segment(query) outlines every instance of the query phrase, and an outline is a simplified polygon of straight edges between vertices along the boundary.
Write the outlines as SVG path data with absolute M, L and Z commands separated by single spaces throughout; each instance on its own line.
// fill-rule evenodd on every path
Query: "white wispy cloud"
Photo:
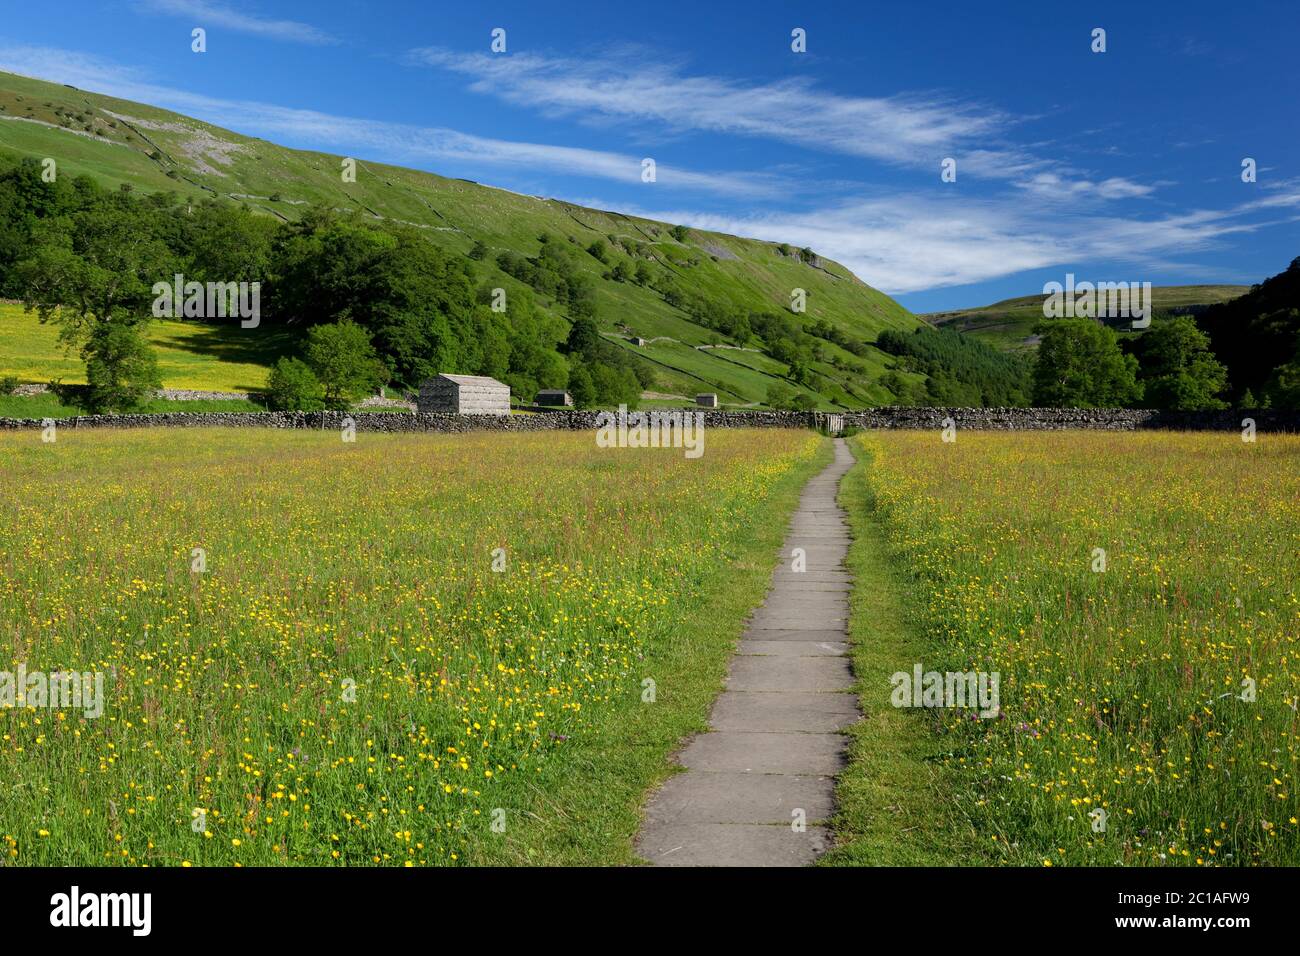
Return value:
M 1153 189 L 1117 176 L 1098 181 L 1086 172 L 1008 141 L 1009 133 L 1024 120 L 991 106 L 934 93 L 908 93 L 885 97 L 846 96 L 830 92 L 801 77 L 754 83 L 716 76 L 687 74 L 677 65 L 637 49 L 583 59 L 524 54 L 461 53 L 433 46 L 408 52 L 408 63 L 439 68 L 468 77 L 470 90 L 553 115 L 600 121 L 658 122 L 671 131 L 699 131 L 743 135 L 782 141 L 814 151 L 838 153 L 937 172 L 944 157 L 957 158 L 959 174 L 1004 181 L 1021 186 L 1043 199 L 1132 198 L 1148 194 Z
M 986 200 L 880 197 L 834 205 L 801 213 L 731 216 L 680 208 L 634 210 L 639 215 L 727 233 L 806 246 L 843 264 L 865 282 L 888 293 L 899 294 L 976 283 L 1029 270 L 1079 262 L 1096 262 L 1140 270 L 1180 268 L 1171 259 L 1211 248 L 1231 235 L 1300 220 L 1300 183 L 1286 183 L 1264 197 L 1221 210 L 1198 210 L 1140 219 L 1094 214 L 1044 217 L 1013 197 Z M 1113 281 L 1141 280 L 1141 274 L 1114 275 Z M 1260 212 L 1272 213 L 1272 219 L 1257 218 Z
M 675 128 L 746 134 L 797 142 L 820 148 L 880 159 L 909 162 L 941 158 L 943 150 L 960 141 L 990 137 L 1007 124 L 1007 116 L 950 100 L 912 96 L 882 98 L 846 97 L 820 91 L 807 79 L 795 78 L 750 85 L 722 77 L 685 75 L 672 65 L 655 62 L 647 56 L 600 57 L 584 59 L 550 58 L 535 54 L 467 54 L 436 48 L 412 50 L 410 60 L 470 76 L 473 91 L 492 94 L 517 104 L 540 107 L 556 114 L 658 121 Z
M 287 137 L 337 152 L 368 151 L 377 158 L 390 162 L 448 161 L 516 168 L 524 171 L 554 175 L 595 177 L 630 184 L 641 184 L 643 157 L 631 154 L 485 137 L 442 127 L 429 127 L 344 116 L 253 101 L 222 99 L 153 84 L 140 72 L 93 56 L 46 47 L 16 46 L 0 48 L 0 69 L 69 84 L 182 112 L 207 122 L 249 134 Z M 761 172 L 701 171 L 663 162 L 657 164 L 654 188 L 694 190 L 725 197 L 749 199 L 787 195 L 793 184 L 780 176 Z
M 136 6 L 142 11 L 189 18 L 194 26 L 207 28 L 215 26 L 239 32 L 278 40 L 316 45 L 326 45 L 338 42 L 337 38 L 322 30 L 308 24 L 292 20 L 268 18 L 236 9 L 228 5 L 207 0 L 136 0 Z

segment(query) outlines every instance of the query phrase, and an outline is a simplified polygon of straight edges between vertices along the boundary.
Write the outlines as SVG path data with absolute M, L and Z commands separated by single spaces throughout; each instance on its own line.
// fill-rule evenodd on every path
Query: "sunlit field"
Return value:
M 214 325 L 201 322 L 159 319 L 145 326 L 151 346 L 156 350 L 162 382 L 168 388 L 225 391 L 256 391 L 264 388 L 268 367 L 290 348 L 286 334 L 264 329 L 252 335 L 237 325 Z M 45 383 L 54 378 L 68 384 L 85 382 L 85 367 L 76 349 L 68 350 L 58 340 L 59 328 L 56 323 L 41 323 L 36 312 L 26 312 L 19 303 L 0 302 L 0 377 L 11 375 L 23 382 Z
M 36 431 L 0 436 L 0 668 L 104 673 L 103 715 L 31 706 L 0 709 L 0 855 L 16 864 L 229 865 L 451 865 L 480 863 L 629 862 L 642 793 L 668 770 L 667 756 L 682 735 L 701 727 L 746 612 L 761 598 L 800 485 L 830 456 L 826 440 L 803 431 L 710 431 L 702 458 L 688 461 L 680 449 L 600 449 L 590 433 L 359 436 L 349 445 L 336 433 L 190 430 L 61 432 L 47 445 Z M 1263 701 L 1281 682 L 1260 674 Z
M 1000 672 L 1002 718 L 982 721 L 963 709 L 917 710 L 915 719 L 942 742 L 942 774 L 956 789 L 943 799 L 961 837 L 981 840 L 994 860 L 1030 865 L 1297 865 L 1300 861 L 1297 698 L 1300 693 L 1300 438 L 1262 435 L 1250 445 L 1237 434 L 963 433 L 946 445 L 937 431 L 862 435 L 855 439 L 894 554 L 909 575 L 908 593 L 927 640 L 926 670 Z M 864 706 L 889 700 L 890 686 L 864 690 Z M 911 659 L 896 662 L 899 671 L 911 671 Z

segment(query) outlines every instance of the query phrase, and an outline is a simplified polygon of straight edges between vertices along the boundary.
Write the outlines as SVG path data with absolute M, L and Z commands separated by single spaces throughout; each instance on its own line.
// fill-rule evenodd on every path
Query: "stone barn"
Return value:
M 490 377 L 442 374 L 423 383 L 420 389 L 417 404 L 418 412 L 506 415 L 510 414 L 510 391 L 508 386 Z
M 695 401 L 699 406 L 707 408 L 718 408 L 718 397 L 716 393 L 702 393 L 696 395 Z
M 537 392 L 535 402 L 536 406 L 557 407 L 572 407 L 574 403 L 571 395 L 567 391 L 554 389 L 544 389 Z

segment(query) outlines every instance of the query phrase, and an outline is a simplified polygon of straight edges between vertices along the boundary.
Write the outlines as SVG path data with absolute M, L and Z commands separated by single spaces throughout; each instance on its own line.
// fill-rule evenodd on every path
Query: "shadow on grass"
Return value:
M 194 328 L 185 334 L 162 333 L 154 339 L 155 345 L 221 362 L 263 366 L 269 368 L 282 356 L 298 352 L 299 330 L 278 326 L 244 329 L 237 320 L 222 323 L 186 320 L 187 325 Z M 239 389 L 250 391 L 262 390 L 263 382 L 238 384 Z

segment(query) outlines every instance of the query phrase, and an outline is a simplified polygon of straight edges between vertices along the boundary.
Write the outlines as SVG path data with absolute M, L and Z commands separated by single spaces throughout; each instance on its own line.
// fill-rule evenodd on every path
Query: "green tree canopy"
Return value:
M 576 408 L 581 409 L 591 408 L 597 404 L 597 391 L 590 372 L 583 366 L 579 365 L 574 367 L 569 376 L 569 390 Z
M 36 243 L 33 254 L 16 266 L 26 308 L 38 312 L 42 322 L 53 321 L 60 326 L 60 338 L 69 345 L 85 344 L 97 325 L 108 323 L 134 324 L 151 318 L 152 285 L 159 281 L 170 281 L 177 260 L 151 227 L 149 211 L 124 199 L 109 199 L 77 211 L 70 216 L 42 222 L 35 231 Z
M 91 412 L 137 410 L 161 383 L 156 360 L 140 328 L 151 319 L 152 286 L 158 281 L 170 281 L 177 259 L 160 236 L 161 204 L 135 203 L 124 195 L 103 195 L 82 186 L 68 197 L 76 207 L 70 212 L 37 219 L 31 227 L 32 252 L 13 269 L 27 309 L 37 311 L 41 321 L 59 325 L 59 338 L 67 348 L 78 348 L 86 364 L 87 388 L 78 392 L 78 401 Z
M 1217 396 L 1227 385 L 1227 371 L 1212 353 L 1208 336 L 1199 329 L 1191 317 L 1181 316 L 1155 325 L 1140 338 L 1135 348 L 1139 363 L 1139 380 L 1144 388 L 1144 401 L 1149 407 L 1176 410 L 1222 409 L 1228 404 Z
M 465 270 L 470 261 L 446 254 L 415 229 L 386 227 L 322 210 L 312 210 L 298 223 L 287 227 L 275 251 L 276 275 L 270 303 L 272 314 L 278 321 L 311 325 L 349 320 L 365 328 L 383 356 L 393 379 L 414 386 L 439 372 L 472 369 L 479 364 L 473 317 L 475 298 L 472 282 Z
M 597 354 L 602 341 L 594 321 L 585 318 L 576 320 L 571 327 L 566 342 L 566 348 L 569 353 L 582 355 L 588 358 L 594 358 Z
M 1296 410 L 1300 410 L 1300 349 L 1289 362 L 1278 367 L 1267 384 L 1267 394 L 1269 402 L 1273 407 Z
M 86 362 L 87 386 L 82 403 L 91 413 L 110 412 L 130 412 L 139 410 L 162 385 L 155 354 L 145 339 L 140 325 L 112 322 L 96 324 L 82 352 Z
M 272 368 L 267 377 L 268 404 L 272 409 L 284 411 L 319 411 L 323 406 L 321 384 L 310 366 L 299 359 L 291 357 L 281 357 Z
M 1033 403 L 1041 407 L 1131 407 L 1141 400 L 1142 390 L 1136 379 L 1138 364 L 1135 357 L 1121 353 L 1115 331 L 1091 319 L 1061 319 L 1040 323 L 1034 330 L 1041 338 L 1033 373 Z
M 341 410 L 378 388 L 386 379 L 385 369 L 376 354 L 365 329 L 350 320 L 345 319 L 337 323 L 312 327 L 307 338 L 306 361 L 321 384 L 324 403 L 327 408 Z

